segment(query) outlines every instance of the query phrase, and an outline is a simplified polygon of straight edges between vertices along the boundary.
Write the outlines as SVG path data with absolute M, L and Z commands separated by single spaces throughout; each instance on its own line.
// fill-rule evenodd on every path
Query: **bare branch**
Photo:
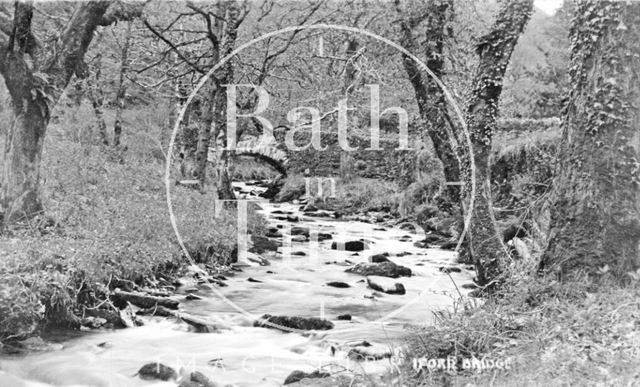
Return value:
M 218 36 L 214 33 L 211 18 L 211 16 L 218 18 L 220 17 L 214 13 L 206 12 L 189 1 L 186 5 L 195 12 L 201 15 L 205 21 L 207 28 L 207 36 L 211 42 L 213 47 L 214 51 L 218 51 L 220 42 Z
M 204 74 L 205 71 L 185 57 L 180 50 L 176 47 L 174 43 L 173 43 L 165 37 L 153 27 L 150 24 L 146 19 L 143 19 L 143 24 L 156 36 L 171 48 L 178 56 L 182 60 L 199 73 Z
M 287 51 L 299 33 L 303 29 L 298 29 L 293 31 L 285 43 L 280 49 L 273 53 L 266 55 L 261 68 L 261 73 L 258 79 L 258 84 L 260 84 L 264 81 L 271 66 L 277 57 Z M 297 24 L 300 26 L 304 25 L 316 12 L 325 1 L 320 1 L 312 6 L 310 12 Z

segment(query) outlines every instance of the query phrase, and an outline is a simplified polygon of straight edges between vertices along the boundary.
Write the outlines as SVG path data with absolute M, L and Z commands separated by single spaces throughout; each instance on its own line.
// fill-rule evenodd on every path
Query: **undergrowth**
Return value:
M 0 341 L 23 339 L 50 325 L 75 327 L 77 320 L 74 316 L 82 314 L 83 308 L 97 305 L 115 287 L 127 288 L 133 286 L 170 286 L 171 279 L 187 262 L 172 226 L 167 205 L 164 177 L 165 168 L 160 131 L 165 125 L 161 109 L 143 108 L 139 111 L 129 111 L 125 117 L 124 147 L 114 148 L 96 145 L 96 134 L 89 125 L 94 119 L 87 106 L 81 106 L 78 110 L 65 112 L 50 126 L 42 161 L 44 213 L 33 219 L 4 230 L 0 237 Z M 172 205 L 178 230 L 191 256 L 203 264 L 216 265 L 233 261 L 237 241 L 235 208 L 226 208 L 216 211 L 213 194 L 173 185 L 178 169 L 175 165 L 171 180 Z M 264 221 L 251 209 L 249 215 L 250 233 L 261 233 Z M 207 250 L 208 254 L 198 254 L 202 250 Z
M 606 386 L 639 385 L 640 376 L 640 287 L 637 281 L 621 287 L 600 279 L 597 286 L 586 277 L 562 283 L 552 278 L 536 277 L 521 271 L 511 276 L 501 289 L 484 303 L 474 302 L 469 299 L 460 299 L 455 310 L 435 313 L 437 322 L 434 327 L 417 329 L 407 337 L 407 349 L 400 375 L 402 385 L 441 386 L 571 386 L 575 385 Z M 462 360 L 475 358 L 508 361 L 511 369 L 464 370 Z M 418 371 L 414 366 L 413 359 L 436 359 L 454 356 L 457 367 L 451 371 L 425 367 Z

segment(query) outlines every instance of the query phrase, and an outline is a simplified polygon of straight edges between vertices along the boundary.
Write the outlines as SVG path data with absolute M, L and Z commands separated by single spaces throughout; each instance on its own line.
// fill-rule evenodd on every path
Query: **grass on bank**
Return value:
M 165 165 L 160 143 L 163 136 L 160 131 L 167 126 L 163 109 L 150 107 L 126 112 L 123 142 L 128 149 L 115 149 L 97 145 L 97 135 L 93 127 L 94 117 L 89 107 L 83 105 L 78 110 L 60 109 L 59 118 L 50 125 L 45 143 L 42 166 L 42 178 L 45 213 L 28 222 L 6 230 L 0 235 L 0 341 L 23 338 L 36 333 L 48 323 L 66 324 L 73 319 L 69 312 L 81 314 L 83 308 L 98 305 L 110 289 L 134 284 L 149 286 L 170 282 L 171 272 L 177 270 L 186 263 L 171 224 L 168 212 L 164 181 Z M 182 187 L 172 186 L 173 209 L 180 232 L 188 249 L 204 263 L 215 264 L 226 261 L 232 256 L 237 240 L 234 209 L 223 210 L 221 216 L 216 217 L 213 196 Z M 254 212 L 250 211 L 250 232 L 260 234 L 263 223 Z M 203 255 L 194 254 L 204 249 L 210 253 Z M 107 116 L 107 125 L 111 128 L 112 124 Z
M 587 277 L 564 283 L 548 278 L 538 278 L 532 275 L 515 274 L 497 294 L 481 305 L 463 301 L 459 302 L 457 313 L 447 312 L 438 313 L 436 327 L 417 329 L 407 337 L 407 350 L 400 376 L 391 376 L 403 385 L 440 386 L 627 386 L 640 385 L 640 286 L 636 280 L 623 287 L 612 284 L 595 286 Z M 457 371 L 450 373 L 437 370 L 416 372 L 411 363 L 414 358 L 445 358 L 452 355 L 457 359 L 470 358 L 500 360 L 511 359 L 511 370 Z

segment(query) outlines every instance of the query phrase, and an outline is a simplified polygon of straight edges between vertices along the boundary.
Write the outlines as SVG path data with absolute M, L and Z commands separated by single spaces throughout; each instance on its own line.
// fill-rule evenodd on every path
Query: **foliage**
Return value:
M 164 158 L 158 156 L 158 143 L 149 139 L 159 139 L 162 119 L 161 112 L 150 107 L 128 112 L 125 116 L 126 125 L 135 129 L 127 138 L 129 149 L 123 152 L 79 140 L 76 135 L 84 124 L 86 132 L 92 121 L 91 110 L 62 111 L 45 144 L 43 177 L 46 214 L 6 230 L 0 239 L 0 339 L 21 338 L 48 324 L 63 325 L 72 324 L 74 319 L 70 312 L 81 313 L 82 308 L 99 303 L 110 289 L 132 282 L 141 285 L 157 285 L 158 278 L 169 277 L 186 262 L 176 239 L 167 210 L 164 181 Z M 236 246 L 236 209 L 224 209 L 217 218 L 212 193 L 205 194 L 186 188 L 172 186 L 173 207 L 180 232 L 194 259 L 199 258 L 201 263 L 215 265 L 229 261 Z M 250 233 L 261 233 L 265 223 L 250 209 L 249 219 Z M 198 252 L 214 246 L 215 254 L 203 255 Z M 179 172 L 173 167 L 172 181 Z

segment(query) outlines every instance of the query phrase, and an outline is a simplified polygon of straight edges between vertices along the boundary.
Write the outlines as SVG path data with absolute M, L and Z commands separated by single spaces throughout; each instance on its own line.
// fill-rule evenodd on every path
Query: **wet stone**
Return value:
M 170 367 L 165 365 L 161 363 L 148 363 L 141 367 L 138 372 L 138 376 L 142 379 L 147 380 L 159 380 L 164 381 L 173 380 L 177 379 L 177 374 L 175 370 Z
M 333 329 L 334 325 L 333 323 L 325 319 L 310 317 L 286 316 L 273 316 L 269 314 L 264 314 L 262 319 L 254 322 L 254 327 L 260 327 L 276 329 L 288 331 L 284 328 L 288 328 L 300 330 L 328 330 Z M 264 323 L 266 321 L 276 326 L 274 326 Z
M 329 281 L 326 285 L 331 287 L 340 288 L 349 288 L 350 286 L 350 285 L 344 282 L 334 281 L 330 282 Z
M 410 277 L 412 274 L 411 269 L 391 262 L 384 262 L 380 263 L 360 263 L 346 270 L 346 272 L 368 276 L 373 275 L 394 278 L 405 276 Z

